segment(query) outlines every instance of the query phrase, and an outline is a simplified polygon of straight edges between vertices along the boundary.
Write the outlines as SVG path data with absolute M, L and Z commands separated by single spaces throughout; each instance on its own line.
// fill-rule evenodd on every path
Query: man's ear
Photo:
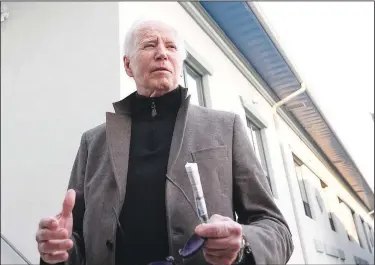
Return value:
M 129 77 L 133 77 L 133 75 L 132 71 L 130 67 L 130 61 L 128 57 L 126 56 L 124 56 L 123 59 L 124 67 L 126 72 Z

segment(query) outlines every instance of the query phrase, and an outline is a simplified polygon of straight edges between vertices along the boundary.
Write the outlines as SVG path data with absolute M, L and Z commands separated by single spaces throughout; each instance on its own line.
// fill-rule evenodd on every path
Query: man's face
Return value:
M 178 86 L 179 76 L 181 71 L 182 63 L 181 53 L 177 51 L 177 40 L 176 33 L 166 25 L 159 23 L 141 25 L 141 27 L 134 34 L 135 43 L 134 44 L 132 53 L 130 57 L 124 56 L 124 64 L 126 72 L 129 76 L 134 78 L 138 91 L 141 95 L 150 96 L 159 96 L 164 94 Z

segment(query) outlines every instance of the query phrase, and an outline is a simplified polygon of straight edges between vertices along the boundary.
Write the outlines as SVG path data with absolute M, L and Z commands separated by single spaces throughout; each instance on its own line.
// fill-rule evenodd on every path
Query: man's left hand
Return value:
M 207 224 L 201 224 L 196 227 L 195 232 L 199 236 L 207 238 L 207 240 L 204 246 L 203 251 L 206 261 L 214 265 L 228 265 L 233 264 L 236 259 L 238 254 L 241 247 L 242 235 L 242 229 L 241 225 L 229 218 L 215 214 L 209 220 Z

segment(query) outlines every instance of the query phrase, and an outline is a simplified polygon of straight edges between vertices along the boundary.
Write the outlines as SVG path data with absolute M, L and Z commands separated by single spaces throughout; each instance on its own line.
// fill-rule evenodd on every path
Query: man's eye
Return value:
M 171 49 L 177 50 L 177 49 L 176 45 L 168 45 L 168 48 Z
M 147 44 L 143 47 L 147 48 L 151 48 L 156 46 L 154 44 L 150 43 L 151 44 Z

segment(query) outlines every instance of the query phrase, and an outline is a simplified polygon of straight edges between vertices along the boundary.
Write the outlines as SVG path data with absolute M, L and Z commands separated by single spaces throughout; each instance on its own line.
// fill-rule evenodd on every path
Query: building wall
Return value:
M 291 151 L 304 162 L 303 170 L 303 174 L 310 204 L 312 211 L 313 219 L 305 215 L 303 207 L 299 207 L 299 214 L 303 221 L 301 222 L 304 235 L 304 243 L 309 250 L 308 262 L 311 264 L 355 264 L 354 259 L 354 255 L 366 260 L 373 265 L 374 255 L 374 247 L 369 253 L 363 228 L 358 219 L 360 215 L 365 222 L 371 226 L 373 232 L 374 223 L 373 219 L 368 215 L 366 210 L 342 184 L 338 179 L 307 147 L 297 135 L 285 124 L 283 127 L 285 134 L 285 138 L 291 146 Z M 345 253 L 346 258 L 344 261 L 326 254 L 317 252 L 313 240 L 317 240 L 322 244 L 341 250 Z M 344 204 L 348 204 L 355 213 L 356 222 L 359 229 L 359 238 L 365 242 L 363 249 L 357 241 L 349 241 L 346 234 L 346 229 L 349 229 L 356 237 L 357 231 L 351 213 Z M 333 214 L 333 219 L 337 228 L 336 232 L 331 230 L 328 218 L 327 209 L 330 209 Z M 323 212 L 320 211 L 317 198 L 317 195 L 327 202 L 329 208 L 323 205 Z M 300 196 L 298 186 L 297 180 L 295 180 L 293 192 Z M 323 189 L 321 186 L 319 179 L 326 183 L 328 187 Z M 340 203 L 338 198 L 342 199 L 345 203 Z
M 60 211 L 70 173 L 79 144 L 81 135 L 85 130 L 105 121 L 105 111 L 112 110 L 111 102 L 120 98 L 118 34 L 118 3 L 28 3 L 7 3 L 10 16 L 1 25 L 1 233 L 9 240 L 35 265 L 38 261 L 38 257 L 35 236 L 39 220 L 43 217 L 56 214 Z M 1 264 L 19 263 L 10 255 L 10 249 L 2 247 Z
M 204 65 L 208 65 L 213 74 L 207 76 L 204 89 L 209 90 L 211 108 L 236 112 L 246 121 L 245 109 L 239 97 L 257 117 L 265 123 L 262 133 L 265 144 L 267 162 L 276 201 L 289 223 L 296 247 L 289 264 L 304 264 L 302 245 L 308 250 L 306 260 L 310 263 L 353 264 L 353 254 L 366 260 L 373 260 L 366 247 L 362 250 L 356 242 L 347 242 L 343 226 L 338 224 L 337 232 L 331 231 L 325 211 L 319 213 L 314 194 L 321 187 L 317 175 L 328 185 L 327 196 L 330 200 L 330 208 L 341 217 L 343 209 L 331 194 L 336 194 L 367 222 L 373 225 L 373 221 L 367 217 L 366 212 L 352 196 L 342 186 L 326 167 L 289 127 L 286 123 L 281 122 L 281 133 L 276 131 L 273 118 L 272 107 L 239 71 L 214 42 L 178 2 L 123 2 L 119 3 L 9 3 L 10 18 L 2 24 L 2 56 L 2 88 L 2 144 L 2 171 L 2 231 L 33 263 L 38 260 L 34 240 L 36 227 L 40 217 L 56 213 L 60 208 L 80 135 L 85 130 L 104 121 L 104 112 L 111 109 L 110 103 L 129 94 L 135 90 L 134 82 L 126 76 L 121 63 L 122 46 L 125 33 L 136 18 L 156 18 L 171 24 L 181 33 L 189 47 Z M 293 152 L 307 165 L 303 167 L 303 174 L 307 180 L 307 192 L 312 205 L 314 219 L 305 216 L 296 175 L 291 175 L 290 192 L 279 144 L 280 138 L 290 145 L 290 160 Z M 345 262 L 316 251 L 314 238 L 330 246 L 344 250 L 347 257 Z M 297 211 L 293 210 L 291 192 L 293 196 Z M 23 216 L 27 216 L 28 222 L 24 224 Z M 22 211 L 13 212 L 13 206 Z M 64 108 L 69 101 L 69 109 Z M 54 102 L 57 94 L 59 100 Z M 302 228 L 299 232 L 298 223 Z M 17 158 L 22 154 L 22 159 Z

